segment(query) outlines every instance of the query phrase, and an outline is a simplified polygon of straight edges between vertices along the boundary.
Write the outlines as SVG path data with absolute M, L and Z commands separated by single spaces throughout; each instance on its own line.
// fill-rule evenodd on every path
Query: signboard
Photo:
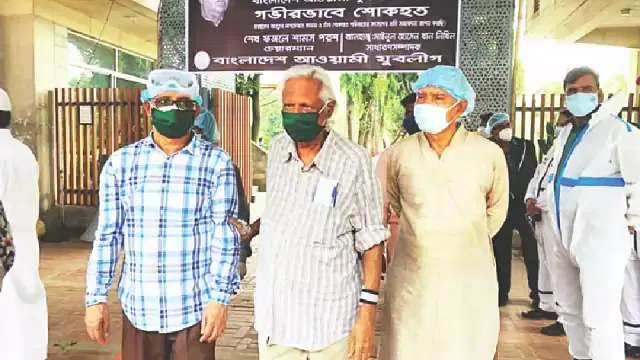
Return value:
M 436 65 L 457 65 L 460 0 L 187 0 L 187 66 L 189 71 L 280 71 L 299 64 L 319 65 L 328 70 L 349 71 L 421 71 Z

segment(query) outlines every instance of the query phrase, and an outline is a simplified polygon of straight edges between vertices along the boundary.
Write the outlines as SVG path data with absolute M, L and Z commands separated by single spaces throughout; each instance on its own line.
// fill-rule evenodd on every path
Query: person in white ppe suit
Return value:
M 547 200 L 559 233 L 556 249 L 556 297 L 558 308 L 569 342 L 569 352 L 575 359 L 620 360 L 625 358 L 622 318 L 620 309 L 625 270 L 632 248 L 628 233 L 640 224 L 639 182 L 640 176 L 640 138 L 630 124 L 616 117 L 624 103 L 624 98 L 616 96 L 601 105 L 602 94 L 597 73 L 588 68 L 577 68 L 569 72 L 564 81 L 567 108 L 574 116 L 571 123 L 560 133 L 555 145 L 553 175 L 547 191 Z
M 13 267 L 6 274 L 0 295 L 0 309 L 4 310 L 0 324 L 0 358 L 16 360 L 44 360 L 47 356 L 48 335 L 47 328 L 47 311 L 45 290 L 39 276 L 39 246 L 35 225 L 38 221 L 39 211 L 38 164 L 30 149 L 12 136 L 9 127 L 11 120 L 11 103 L 6 92 L 0 88 L 0 201 L 3 205 L 10 228 L 16 255 Z
M 533 312 L 526 313 L 530 316 L 522 317 L 533 320 L 541 320 L 545 319 L 554 320 L 557 316 L 555 293 L 555 249 L 557 233 L 556 226 L 546 200 L 546 193 L 553 164 L 554 147 L 552 146 L 548 151 L 542 161 L 537 168 L 534 176 L 530 182 L 525 196 L 526 214 L 532 221 L 538 245 L 539 269 L 538 284 L 539 300 L 539 311 L 541 316 L 533 317 Z M 563 325 L 559 320 L 554 323 L 541 329 L 542 334 L 550 336 L 560 336 L 565 335 Z M 558 117 L 555 127 L 555 137 L 565 127 L 572 114 L 565 109 Z
M 490 237 L 497 233 L 506 218 L 509 204 L 508 171 L 503 152 L 498 146 L 476 134 L 468 132 L 460 122 L 460 118 L 474 111 L 475 93 L 461 70 L 450 66 L 437 66 L 422 73 L 412 88 L 417 94 L 415 117 L 421 132 L 411 136 L 387 150 L 386 192 L 389 203 L 400 219 L 397 242 L 386 283 L 383 329 L 379 360 L 436 359 L 448 360 L 493 359 L 499 335 L 498 287 Z

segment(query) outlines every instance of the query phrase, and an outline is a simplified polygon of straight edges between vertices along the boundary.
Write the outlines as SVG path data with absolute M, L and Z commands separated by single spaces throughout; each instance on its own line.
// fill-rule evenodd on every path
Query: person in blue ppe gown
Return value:
M 553 174 L 547 193 L 547 200 L 559 233 L 555 247 L 556 259 L 556 298 L 560 315 L 568 338 L 570 355 L 579 360 L 623 360 L 625 356 L 621 300 L 626 269 L 632 250 L 630 235 L 640 224 L 640 133 L 631 125 L 616 116 L 627 102 L 623 93 L 603 102 L 598 73 L 589 68 L 576 68 L 567 73 L 564 82 L 567 108 L 573 116 L 572 122 L 562 130 L 555 142 Z

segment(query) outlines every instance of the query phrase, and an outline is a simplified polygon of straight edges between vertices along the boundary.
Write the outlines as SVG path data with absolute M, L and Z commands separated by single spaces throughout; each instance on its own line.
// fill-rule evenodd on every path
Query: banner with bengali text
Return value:
M 187 18 L 187 62 L 189 71 L 281 71 L 295 65 L 307 64 L 320 66 L 328 70 L 343 71 L 421 71 L 436 65 L 457 65 L 460 0 L 188 0 Z

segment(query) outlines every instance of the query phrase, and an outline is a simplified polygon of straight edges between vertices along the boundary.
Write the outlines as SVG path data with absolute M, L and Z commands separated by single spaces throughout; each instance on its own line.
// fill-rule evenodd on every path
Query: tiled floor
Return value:
M 47 289 L 50 319 L 50 360 L 111 360 L 118 351 L 120 338 L 120 311 L 114 290 L 111 295 L 112 332 L 107 345 L 103 348 L 96 345 L 89 340 L 85 332 L 83 320 L 84 314 L 83 300 L 85 267 L 90 249 L 90 244 L 78 242 L 69 242 L 57 244 L 42 244 L 41 273 Z M 519 285 L 513 292 L 513 303 L 502 312 L 502 331 L 497 359 L 502 360 L 571 360 L 566 353 L 564 339 L 554 339 L 539 335 L 538 330 L 543 322 L 522 321 L 517 315 L 527 307 L 523 265 L 520 261 L 515 260 L 514 273 L 514 284 Z M 218 343 L 218 360 L 242 360 L 257 359 L 257 336 L 252 327 L 252 310 L 253 274 L 258 251 L 254 257 L 250 259 L 249 270 L 250 275 L 245 279 L 242 292 L 233 302 L 226 332 Z

